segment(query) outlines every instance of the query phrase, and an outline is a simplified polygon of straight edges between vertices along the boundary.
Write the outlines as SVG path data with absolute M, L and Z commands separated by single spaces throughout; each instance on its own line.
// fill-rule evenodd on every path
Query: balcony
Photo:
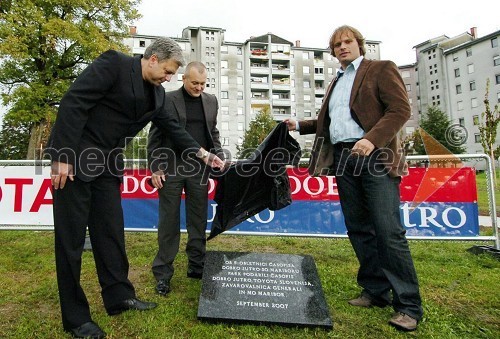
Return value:
M 290 79 L 288 78 L 273 78 L 272 82 L 273 88 L 273 89 L 280 90 L 289 90 L 290 86 Z
M 267 67 L 256 67 L 252 66 L 250 70 L 251 75 L 252 74 L 256 74 L 256 75 L 260 74 L 261 75 L 265 75 L 269 74 L 269 68 Z
M 315 94 L 318 95 L 323 95 L 324 97 L 325 93 L 325 88 L 321 87 L 316 87 L 315 90 Z
M 250 58 L 255 59 L 268 59 L 268 54 L 267 50 L 263 49 L 251 49 L 250 52 Z
M 290 53 L 286 52 L 282 53 L 278 52 L 273 52 L 272 55 L 272 59 L 275 60 L 290 60 Z
M 291 106 L 291 102 L 290 99 L 273 99 L 272 102 L 273 106 L 284 106 L 288 107 Z
M 272 70 L 273 75 L 290 75 L 290 69 L 284 66 L 280 65 L 277 66 L 273 65 Z

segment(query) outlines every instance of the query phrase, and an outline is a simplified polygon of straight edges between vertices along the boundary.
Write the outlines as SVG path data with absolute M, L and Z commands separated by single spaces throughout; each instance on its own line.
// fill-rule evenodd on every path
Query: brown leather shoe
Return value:
M 348 301 L 349 304 L 353 306 L 364 307 L 369 308 L 373 306 L 374 306 L 372 300 L 364 295 L 359 296 L 359 297 Z
M 412 331 L 416 330 L 417 326 L 417 320 L 410 316 L 406 314 L 399 312 L 395 313 L 389 321 L 389 324 L 400 330 L 405 331 Z

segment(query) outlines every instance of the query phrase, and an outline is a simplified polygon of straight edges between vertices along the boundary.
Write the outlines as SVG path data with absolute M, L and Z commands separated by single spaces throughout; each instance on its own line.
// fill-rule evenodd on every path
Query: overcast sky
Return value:
M 478 0 L 465 2 L 444 0 L 425 0 L 403 1 L 387 0 L 330 1 L 320 0 L 309 1 L 299 0 L 253 0 L 247 1 L 233 0 L 178 1 L 166 0 L 142 0 L 139 10 L 143 17 L 135 23 L 139 34 L 180 37 L 184 28 L 190 26 L 205 26 L 225 29 L 225 40 L 232 42 L 243 42 L 252 36 L 259 36 L 270 32 L 294 43 L 300 39 L 302 47 L 326 48 L 331 34 L 336 27 L 347 24 L 358 28 L 367 40 L 381 41 L 381 58 L 393 60 L 398 66 L 415 62 L 415 52 L 412 47 L 431 38 L 443 35 L 453 37 L 469 30 L 475 26 L 480 37 L 500 29 L 500 2 L 493 0 Z
M 398 66 L 415 62 L 415 52 L 412 47 L 431 38 L 443 35 L 452 37 L 467 31 L 472 27 L 477 27 L 479 37 L 489 34 L 500 29 L 500 2 L 493 0 L 476 0 L 467 2 L 444 0 L 416 0 L 412 1 L 378 0 L 338 1 L 315 0 L 313 1 L 293 0 L 207 0 L 201 1 L 143 0 L 138 9 L 143 17 L 135 23 L 139 34 L 180 37 L 184 28 L 190 26 L 205 26 L 225 29 L 225 40 L 232 42 L 243 42 L 252 36 L 259 36 L 270 32 L 292 42 L 300 39 L 302 47 L 326 48 L 332 31 L 340 25 L 347 24 L 358 28 L 367 40 L 381 41 L 381 58 L 395 61 Z M 0 125 L 4 109 L 0 106 Z

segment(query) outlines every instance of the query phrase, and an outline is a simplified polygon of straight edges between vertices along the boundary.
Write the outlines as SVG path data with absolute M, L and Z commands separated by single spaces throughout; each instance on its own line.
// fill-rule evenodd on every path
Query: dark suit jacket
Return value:
M 161 169 L 173 174 L 176 167 L 176 161 L 179 161 L 179 152 L 175 147 L 175 143 L 171 136 L 164 133 L 157 127 L 152 125 L 149 132 L 148 141 L 148 155 L 149 167 L 153 173 Z M 206 124 L 206 132 L 208 136 L 208 149 L 219 156 L 222 160 L 224 158 L 219 137 L 219 132 L 216 126 L 217 125 L 218 103 L 217 98 L 213 95 L 202 92 L 201 98 Z M 182 129 L 186 127 L 187 116 L 186 107 L 182 87 L 177 90 L 166 93 L 166 110 L 168 114 L 175 117 L 179 122 Z
M 376 61 L 363 59 L 357 71 L 352 88 L 350 99 L 351 116 L 365 132 L 364 138 L 373 143 L 380 151 L 379 159 L 383 160 L 390 176 L 401 176 L 407 172 L 405 158 L 400 149 L 398 133 L 411 115 L 411 110 L 405 86 L 396 65 L 390 61 Z M 309 174 L 314 175 L 325 175 L 331 172 L 333 164 L 333 146 L 330 140 L 329 131 L 330 119 L 328 109 L 329 100 L 337 79 L 334 79 L 327 90 L 317 120 L 305 120 L 299 122 L 300 134 L 309 134 L 316 133 L 316 138 L 314 143 L 309 166 Z
M 154 110 L 145 113 L 146 105 L 141 67 L 141 58 L 128 56 L 116 51 L 109 50 L 101 55 L 81 73 L 61 100 L 57 117 L 46 150 L 54 161 L 60 161 L 73 164 L 76 176 L 85 181 L 90 181 L 105 170 L 119 176 L 123 174 L 122 148 L 150 121 L 170 135 L 178 147 L 199 149 L 199 146 L 184 129 L 180 127 L 174 116 L 168 115 L 165 109 L 165 92 L 162 86 L 154 86 Z

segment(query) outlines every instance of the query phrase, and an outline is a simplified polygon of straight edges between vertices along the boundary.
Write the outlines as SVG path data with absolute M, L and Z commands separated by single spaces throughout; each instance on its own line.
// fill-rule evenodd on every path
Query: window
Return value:
M 304 117 L 311 117 L 311 110 L 304 110 Z
M 221 46 L 221 54 L 227 54 L 228 52 L 228 46 Z
M 455 52 L 453 55 L 453 62 L 459 61 L 458 60 L 458 56 Z
M 463 102 L 464 101 L 458 101 L 457 104 L 457 110 L 459 110 L 459 111 L 464 109 Z
M 303 98 L 304 101 L 311 101 L 311 96 L 309 95 L 304 95 Z
M 409 71 L 403 71 L 401 74 L 402 78 L 409 78 L 411 76 Z
M 303 55 L 303 59 L 309 59 L 309 52 L 303 52 L 302 55 Z
M 223 137 L 222 136 L 221 141 L 222 146 L 229 146 L 229 138 L 227 137 Z
M 228 99 L 228 91 L 221 91 L 221 99 Z
M 221 62 L 220 61 L 221 69 L 227 69 L 228 67 L 228 62 L 227 60 L 223 60 Z
M 139 47 L 145 47 L 145 41 L 144 40 L 140 40 L 139 43 Z
M 478 124 L 479 126 L 479 117 L 478 115 L 474 115 L 473 118 L 473 125 L 477 126 Z
M 470 81 L 469 85 L 470 89 L 470 91 L 472 91 L 476 90 L 476 86 L 475 81 Z
M 405 130 L 406 135 L 411 135 L 415 132 L 415 128 L 413 127 L 406 127 Z
M 466 56 L 468 57 L 472 56 L 472 49 L 471 48 L 467 48 L 466 51 Z
M 238 107 L 237 112 L 238 115 L 243 115 L 243 107 Z
M 243 83 L 243 77 L 239 76 L 237 78 L 237 83 L 238 85 L 242 85 Z
M 497 95 L 497 102 L 500 103 L 500 92 L 498 92 Z
M 465 124 L 464 118 L 459 118 L 459 125 L 463 127 Z
M 303 85 L 304 88 L 310 88 L 310 84 L 309 80 L 304 80 Z
M 229 130 L 229 122 L 225 121 L 224 121 L 222 122 L 221 123 L 221 129 L 224 130 Z
M 229 107 L 227 106 L 222 106 L 221 109 L 221 113 L 224 115 L 229 115 Z
M 240 47 L 237 48 L 237 53 L 238 55 L 242 55 L 242 48 Z
M 221 76 L 221 84 L 228 84 L 228 76 Z
M 468 70 L 468 74 L 472 74 L 474 71 L 474 64 L 470 64 L 467 66 Z
M 237 130 L 239 131 L 243 131 L 244 129 L 244 124 L 242 122 L 238 122 L 237 125 Z
M 242 62 L 241 61 L 237 61 L 237 68 L 238 70 L 242 70 Z
M 238 91 L 237 94 L 237 99 L 239 100 L 243 100 L 243 93 L 242 91 Z
M 498 75 L 495 75 L 496 84 L 500 84 L 500 74 L 496 74 Z
M 310 67 L 308 66 L 303 66 L 303 73 L 305 74 L 309 74 L 310 70 Z
M 454 70 L 455 77 L 460 77 L 460 71 L 458 68 Z
M 411 84 L 405 84 L 406 90 L 408 92 L 412 91 L 411 90 Z
M 471 107 L 474 108 L 478 107 L 478 102 L 477 98 L 472 98 L 471 101 Z
M 315 67 L 315 74 L 323 74 L 324 72 L 324 68 L 322 67 Z
M 494 56 L 493 58 L 493 62 L 494 66 L 499 66 L 500 64 L 500 56 L 496 55 L 498 56 Z
M 496 36 L 495 38 L 493 38 L 489 41 L 491 41 L 491 47 L 494 48 L 498 47 L 498 40 Z
M 475 134 L 474 133 L 474 137 L 475 143 L 481 143 L 481 138 L 479 133 Z

